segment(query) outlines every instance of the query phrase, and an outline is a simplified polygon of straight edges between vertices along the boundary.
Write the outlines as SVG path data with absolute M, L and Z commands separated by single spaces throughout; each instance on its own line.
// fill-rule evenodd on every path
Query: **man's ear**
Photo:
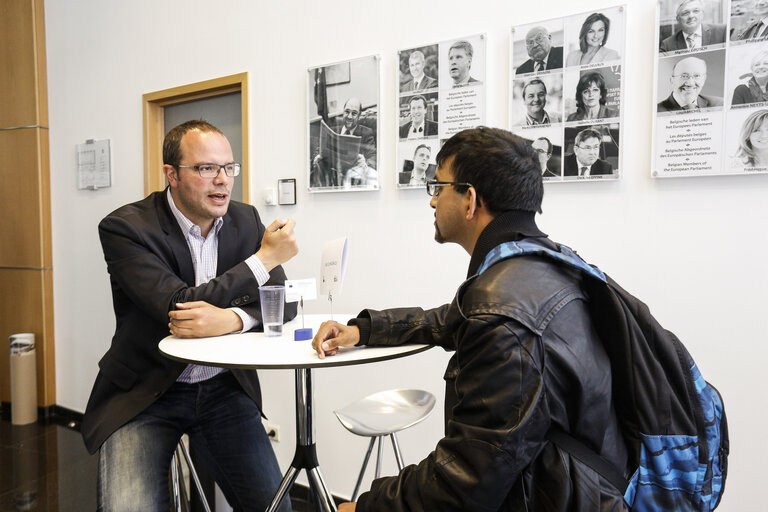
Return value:
M 477 195 L 476 191 L 473 187 L 469 187 L 468 192 L 468 202 L 466 213 L 466 219 L 469 220 L 473 219 L 477 213 L 477 208 L 478 210 L 480 204 Z
M 175 167 L 171 165 L 165 164 L 163 167 L 163 171 L 166 178 L 172 188 L 176 188 L 178 185 L 178 171 Z

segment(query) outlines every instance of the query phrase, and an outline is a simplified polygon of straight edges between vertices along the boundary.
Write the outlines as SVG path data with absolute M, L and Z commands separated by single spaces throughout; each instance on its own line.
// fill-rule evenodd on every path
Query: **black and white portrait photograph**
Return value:
M 565 140 L 566 148 L 563 163 L 563 178 L 570 180 L 583 180 L 612 179 L 618 176 L 620 164 L 619 151 L 619 125 L 615 123 L 605 123 L 607 124 L 585 125 L 565 128 Z
M 621 65 L 610 66 L 569 71 L 565 73 L 564 99 L 566 122 L 586 121 L 594 122 L 598 119 L 611 119 L 620 117 L 621 86 Z
M 562 181 L 562 165 L 563 143 L 564 132 L 561 126 L 541 126 L 531 129 L 523 129 L 519 127 L 512 129 L 513 133 L 523 138 L 530 146 L 541 169 L 544 182 Z
M 732 46 L 728 49 L 728 69 L 726 79 L 728 96 L 732 108 L 740 108 L 756 104 L 768 103 L 768 42 L 764 43 Z
M 570 16 L 565 20 L 566 41 L 565 50 L 565 67 L 593 65 L 620 61 L 624 52 L 625 28 L 625 10 L 623 6 L 619 6 L 578 15 Z
M 726 140 L 726 152 L 729 165 L 722 171 L 725 173 L 768 172 L 768 108 L 758 108 L 740 109 L 729 113 L 727 121 L 728 126 Z
M 626 9 L 622 5 L 587 11 L 560 18 L 533 22 L 512 28 L 512 73 L 510 87 L 510 130 L 530 141 L 539 161 L 545 181 L 554 182 L 617 178 L 620 157 L 619 132 L 623 91 L 622 74 L 624 66 L 626 33 L 625 25 Z M 585 142 L 573 145 L 578 132 L 592 128 L 582 136 L 598 134 Z M 581 165 L 575 164 L 578 156 L 582 161 Z
M 429 140 L 409 141 L 402 143 L 399 147 L 399 151 L 397 181 L 396 186 L 399 188 L 424 188 L 428 180 L 434 179 L 436 168 L 435 158 L 440 147 L 440 142 L 436 139 Z
M 724 45 L 727 34 L 726 26 L 727 16 L 725 11 L 727 2 L 719 0 L 661 0 L 659 7 L 659 21 L 658 32 L 660 53 L 673 54 L 695 51 L 702 48 L 716 49 Z
M 534 73 L 543 73 L 549 71 L 563 69 L 563 22 L 562 17 L 530 24 L 517 26 L 512 29 L 512 65 L 513 75 L 522 75 Z
M 308 178 L 309 192 L 361 190 L 374 190 L 379 188 L 378 162 L 379 98 L 379 60 L 376 55 L 324 66 L 308 69 L 308 138 L 310 158 Z
M 399 91 L 402 93 L 413 93 L 438 88 L 439 84 L 439 65 L 438 44 L 433 44 L 426 46 L 405 50 L 398 51 L 399 63 Z
M 731 3 L 730 22 L 730 41 L 733 43 L 747 43 L 762 42 L 768 40 L 768 0 L 733 0 Z
M 440 88 L 455 88 L 482 85 L 485 80 L 485 43 L 484 36 L 473 36 L 440 44 Z
M 550 73 L 543 75 L 534 75 L 523 78 L 518 78 L 513 81 L 512 101 L 510 107 L 510 117 L 513 121 L 511 126 L 526 126 L 530 127 L 562 123 L 562 110 L 563 82 L 561 73 Z
M 438 138 L 438 92 L 407 94 L 400 97 L 399 122 L 399 139 L 409 139 Z
M 658 60 L 657 112 L 661 113 L 678 111 L 699 112 L 703 110 L 721 110 L 723 105 L 725 61 L 725 49 L 712 51 L 698 52 L 691 55 L 685 54 Z

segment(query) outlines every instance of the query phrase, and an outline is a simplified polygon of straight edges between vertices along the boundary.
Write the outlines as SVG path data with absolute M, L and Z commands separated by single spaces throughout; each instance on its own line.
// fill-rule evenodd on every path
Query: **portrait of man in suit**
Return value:
M 726 26 L 722 24 L 703 24 L 704 8 L 701 0 L 682 0 L 676 9 L 676 18 L 679 29 L 672 35 L 664 39 L 660 44 L 660 52 L 664 53 L 679 50 L 693 49 L 715 44 L 724 43 L 726 35 Z
M 421 95 L 415 95 L 409 98 L 410 120 L 399 128 L 399 135 L 401 139 L 416 139 L 438 135 L 438 123 L 426 119 L 427 107 L 427 99 Z
M 426 61 L 423 51 L 415 50 L 409 55 L 409 71 L 412 78 L 401 85 L 401 92 L 411 92 L 434 88 L 438 86 L 438 80 L 427 75 L 424 70 Z
M 551 35 L 547 29 L 541 26 L 537 26 L 530 29 L 526 35 L 525 44 L 529 59 L 524 62 L 516 69 L 516 74 L 522 74 L 545 70 L 560 69 L 563 63 L 563 50 L 562 46 L 552 46 Z
M 549 178 L 560 177 L 559 158 L 553 161 L 554 146 L 548 138 L 544 137 L 541 137 L 531 142 L 532 148 L 536 154 L 537 159 L 542 172 L 542 178 Z
M 599 158 L 601 147 L 601 137 L 599 132 L 591 128 L 587 128 L 579 132 L 576 136 L 574 142 L 573 153 L 565 157 L 564 164 L 564 176 L 574 176 L 587 177 L 597 175 L 609 175 L 613 173 L 612 165 L 608 162 Z
M 753 40 L 762 39 L 768 36 L 768 0 L 756 0 L 750 16 L 755 19 L 741 31 L 736 38 L 732 37 L 732 39 L 745 40 Z
M 202 120 L 184 122 L 167 133 L 163 146 L 163 169 L 169 186 L 141 200 L 118 208 L 101 220 L 98 229 L 111 285 L 116 324 L 110 347 L 99 363 L 99 369 L 84 415 L 81 434 L 90 453 L 98 451 L 98 510 L 169 510 L 168 473 L 173 453 L 183 433 L 187 433 L 206 466 L 217 469 L 211 472 L 230 504 L 248 503 L 259 510 L 268 507 L 282 479 L 276 458 L 262 424 L 262 399 L 256 370 L 228 369 L 181 363 L 161 355 L 157 344 L 170 333 L 181 338 L 213 337 L 262 327 L 258 286 L 284 283 L 286 276 L 281 265 L 298 253 L 292 220 L 278 220 L 265 228 L 254 206 L 229 200 L 234 181 L 240 170 L 227 139 L 218 128 Z M 285 319 L 296 316 L 296 304 L 285 304 Z
M 677 62 L 673 67 L 670 82 L 672 86 L 672 92 L 668 97 L 657 105 L 657 112 L 685 110 L 692 110 L 723 105 L 722 97 L 706 96 L 700 94 L 707 78 L 707 65 L 704 60 L 696 57 L 687 57 Z
M 452 88 L 460 87 L 472 85 L 478 85 L 482 83 L 481 81 L 476 79 L 470 75 L 473 55 L 473 47 L 471 43 L 467 41 L 462 40 L 454 43 L 449 47 L 448 55 L 449 75 L 453 81 Z

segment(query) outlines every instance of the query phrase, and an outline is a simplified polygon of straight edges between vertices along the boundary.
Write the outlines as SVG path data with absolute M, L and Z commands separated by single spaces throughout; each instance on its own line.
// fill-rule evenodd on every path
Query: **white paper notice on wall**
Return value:
M 285 300 L 287 303 L 296 302 L 303 300 L 315 300 L 317 297 L 317 287 L 315 278 L 308 278 L 304 279 L 285 280 Z
M 98 140 L 98 141 L 90 139 L 86 143 L 77 145 L 77 175 L 78 189 L 87 189 L 94 190 L 111 186 L 111 172 L 110 139 Z
M 338 296 L 341 291 L 346 266 L 348 250 L 347 237 L 343 237 L 327 242 L 323 248 L 321 262 L 321 274 L 320 295 Z

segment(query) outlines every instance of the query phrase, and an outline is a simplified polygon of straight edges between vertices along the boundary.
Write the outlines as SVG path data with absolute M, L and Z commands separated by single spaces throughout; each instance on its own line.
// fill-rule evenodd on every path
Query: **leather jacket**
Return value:
M 612 405 L 610 364 L 591 322 L 578 273 L 537 257 L 518 257 L 499 262 L 481 275 L 472 275 L 460 287 L 452 303 L 433 309 L 407 308 L 362 312 L 357 322 L 368 325 L 360 333 L 369 345 L 394 345 L 405 343 L 430 343 L 455 352 L 446 371 L 446 432 L 434 451 L 420 463 L 406 467 L 397 476 L 374 480 L 370 491 L 359 496 L 357 512 L 380 511 L 627 511 L 620 492 L 588 467 L 546 439 L 547 430 L 554 424 L 567 431 L 620 467 L 626 467 L 626 450 Z M 535 243 L 554 245 L 542 235 Z M 522 235 L 509 234 L 503 238 L 523 239 Z

